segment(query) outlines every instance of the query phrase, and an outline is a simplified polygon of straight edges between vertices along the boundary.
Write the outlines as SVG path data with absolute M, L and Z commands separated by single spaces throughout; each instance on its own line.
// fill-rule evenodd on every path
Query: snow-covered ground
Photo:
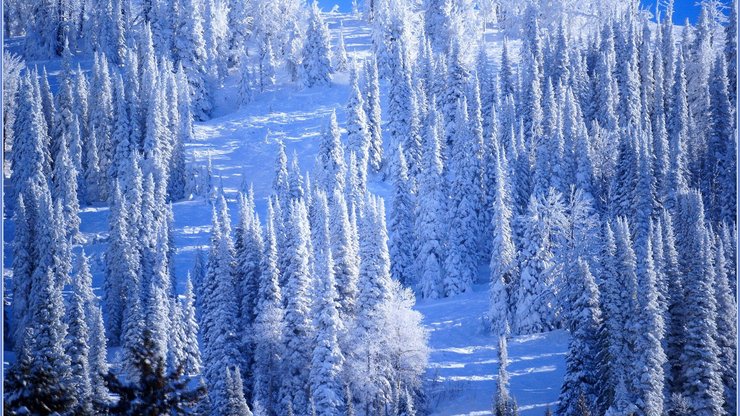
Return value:
M 344 107 L 349 95 L 348 73 L 335 74 L 331 88 L 306 89 L 291 83 L 281 74 L 275 87 L 257 95 L 252 103 L 241 109 L 235 106 L 238 75 L 233 75 L 216 95 L 216 110 L 213 119 L 203 123 L 196 123 L 194 140 L 187 147 L 189 161 L 198 167 L 211 158 L 216 184 L 222 183 L 230 202 L 232 216 L 236 218 L 235 194 L 247 184 L 253 184 L 259 213 L 264 218 L 266 198 L 270 191 L 279 141 L 284 141 L 289 159 L 295 153 L 304 172 L 312 169 L 322 127 L 335 108 L 340 128 L 345 118 Z M 431 301 L 419 300 L 417 306 L 429 331 L 431 354 L 426 380 L 427 396 L 434 415 L 489 415 L 496 383 L 498 339 L 481 332 L 481 317 L 487 308 L 488 294 L 487 285 L 477 285 L 474 291 L 454 298 Z M 568 337 L 565 332 L 557 331 L 549 334 L 514 338 L 509 343 L 511 389 L 519 404 L 522 415 L 542 415 L 547 405 L 555 405 L 564 373 L 564 360 Z M 193 266 L 197 248 L 208 245 L 211 219 L 210 205 L 200 199 L 174 203 L 176 255 L 175 266 L 179 281 L 178 291 L 183 291 L 185 276 Z M 83 207 L 81 214 L 85 253 L 91 256 L 96 290 L 99 294 L 103 276 L 103 255 L 108 232 L 108 206 Z M 342 14 L 329 14 L 327 19 L 334 38 L 337 34 L 339 19 L 343 21 L 345 40 L 350 58 L 367 56 L 370 49 L 370 30 L 364 23 Z M 13 223 L 5 217 L 4 275 L 9 273 Z M 390 186 L 372 176 L 368 184 L 371 191 L 385 197 L 390 196 Z M 29 62 L 29 66 L 48 64 L 52 87 L 61 65 L 56 62 Z M 91 59 L 79 59 L 83 69 L 89 68 Z M 498 50 L 501 43 L 493 43 L 490 48 Z M 6 362 L 13 354 L 6 354 Z
M 424 323 L 429 330 L 431 351 L 429 367 L 427 371 L 427 392 L 433 415 L 490 415 L 495 388 L 499 363 L 497 358 L 498 340 L 482 331 L 481 317 L 488 308 L 488 291 L 486 285 L 476 285 L 473 292 L 452 298 L 436 300 L 418 300 L 416 308 L 424 315 Z M 557 400 L 564 373 L 564 362 L 568 339 L 567 334 L 561 330 L 546 334 L 511 338 L 508 343 L 510 384 L 512 392 L 520 405 L 520 415 L 543 415 L 547 405 L 554 406 Z

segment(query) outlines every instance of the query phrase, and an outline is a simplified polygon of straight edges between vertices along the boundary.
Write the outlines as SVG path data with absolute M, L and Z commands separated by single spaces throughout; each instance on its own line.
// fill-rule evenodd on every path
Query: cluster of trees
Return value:
M 6 412 L 14 413 L 135 414 L 179 411 L 200 414 L 268 414 L 338 414 L 358 407 L 366 414 L 392 411 L 410 415 L 421 400 L 420 375 L 426 366 L 426 337 L 419 313 L 413 312 L 414 294 L 391 279 L 383 200 L 368 193 L 363 168 L 352 155 L 348 170 L 334 115 L 326 130 L 324 146 L 334 170 L 316 173 L 322 184 L 312 186 L 282 152 L 265 229 L 254 212 L 254 195 L 240 195 L 240 220 L 233 234 L 224 196 L 213 186 L 210 161 L 197 178 L 185 165 L 184 145 L 192 136 L 192 119 L 207 119 L 213 109 L 213 91 L 234 66 L 241 69 L 241 99 L 275 82 L 275 71 L 281 63 L 307 86 L 327 85 L 332 71 L 348 66 L 342 36 L 332 64 L 328 29 L 315 2 L 308 13 L 295 1 L 222 4 L 196 1 L 110 2 L 103 8 L 85 2 L 9 2 L 4 16 L 7 35 L 26 35 L 26 58 L 61 56 L 62 68 L 57 89 L 53 93 L 45 70 L 26 69 L 21 59 L 9 55 L 4 78 L 3 139 L 11 159 L 11 194 L 7 201 L 16 225 L 13 249 L 12 310 L 8 336 L 18 357 L 6 380 Z M 200 256 L 183 295 L 176 292 L 172 202 L 194 193 L 203 193 L 214 202 L 213 242 L 207 260 Z M 87 256 L 73 248 L 81 242 L 79 206 L 103 202 L 110 206 L 101 308 L 94 292 Z M 380 169 L 380 111 L 377 75 L 368 85 L 368 113 L 375 126 L 372 144 L 359 159 Z M 95 54 L 91 77 L 71 66 L 72 54 Z M 107 346 L 121 348 L 111 370 L 106 360 Z M 259 49 L 257 65 L 249 63 L 248 41 Z M 357 116 L 364 121 L 364 98 L 359 98 Z M 352 138 L 363 149 L 365 129 Z M 192 389 L 192 380 L 202 378 L 200 387 Z M 307 13 L 308 30 L 301 24 Z M 73 273 L 72 258 L 79 262 Z M 61 294 L 71 286 L 72 295 Z
M 467 11 L 444 2 L 427 1 L 423 37 L 414 40 L 404 19 L 375 23 L 402 41 L 386 42 L 385 75 L 389 82 L 387 125 L 389 131 L 394 190 L 391 235 L 394 277 L 417 288 L 423 297 L 451 296 L 471 289 L 482 260 L 490 260 L 491 285 L 490 330 L 497 335 L 535 333 L 560 328 L 570 329 L 572 340 L 558 413 L 577 414 L 586 408 L 590 414 L 735 413 L 735 320 L 736 184 L 735 9 L 726 17 L 715 2 L 705 1 L 696 26 L 687 23 L 680 32 L 671 24 L 672 5 L 657 26 L 633 3 L 600 23 L 595 36 L 574 39 L 563 23 L 548 27 L 540 26 L 542 11 L 535 3 L 522 12 L 520 56 L 515 60 L 506 41 L 496 66 L 481 42 L 477 54 L 463 42 L 466 27 L 457 24 Z M 400 5 L 391 15 L 410 13 Z
M 323 134 L 313 182 L 299 171 L 296 157 L 289 163 L 283 145 L 279 147 L 272 194 L 267 200 L 268 208 L 264 228 L 255 210 L 255 198 L 251 190 L 239 196 L 239 218 L 233 234 L 224 193 L 219 194 L 214 208 L 212 237 L 209 255 L 194 271 L 201 335 L 205 378 L 208 388 L 212 414 L 229 414 L 225 410 L 234 399 L 223 371 L 229 368 L 243 388 L 243 397 L 236 400 L 256 412 L 268 415 L 297 414 L 410 414 L 421 402 L 421 377 L 427 361 L 426 333 L 421 326 L 421 314 L 412 310 L 415 295 L 392 279 L 383 199 L 369 193 L 361 177 L 362 166 L 352 151 L 348 167 L 336 120 L 332 113 Z
M 145 0 L 139 3 L 128 0 L 83 0 L 62 2 L 46 0 L 31 3 L 15 0 L 6 0 L 3 18 L 6 37 L 25 36 L 24 57 L 44 59 L 63 56 L 66 42 L 74 52 L 105 54 L 113 65 L 132 67 L 129 54 L 141 49 L 138 41 L 147 27 L 154 45 L 154 56 L 169 59 L 175 69 L 182 65 L 190 84 L 194 115 L 201 120 L 209 117 L 213 104 L 212 91 L 221 85 L 232 69 L 238 70 L 244 65 L 259 67 L 259 88 L 273 84 L 275 67 L 284 65 L 293 81 L 303 80 L 305 86 L 326 85 L 332 70 L 328 31 L 316 3 L 309 10 L 300 0 L 283 0 L 268 2 L 245 2 L 238 0 Z M 257 63 L 246 64 L 251 50 Z M 342 41 L 338 53 L 342 56 L 343 45 Z

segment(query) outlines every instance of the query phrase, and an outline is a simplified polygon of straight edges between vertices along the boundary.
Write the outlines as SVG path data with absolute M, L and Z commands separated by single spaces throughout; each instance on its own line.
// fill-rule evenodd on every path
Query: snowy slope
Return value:
M 481 318 L 488 306 L 488 291 L 486 285 L 476 285 L 473 292 L 452 298 L 429 301 L 418 299 L 416 308 L 424 315 L 424 323 L 430 332 L 431 357 L 427 373 L 429 404 L 433 415 L 490 415 L 492 398 L 495 390 L 498 367 L 497 352 L 499 342 L 496 338 L 482 332 Z M 553 407 L 557 400 L 564 372 L 564 361 L 568 338 L 564 331 L 557 331 L 547 334 L 517 337 L 509 340 L 508 346 L 511 389 L 520 407 L 520 415 L 542 415 L 547 405 Z
M 203 123 L 196 123 L 194 140 L 187 144 L 188 160 L 196 166 L 204 165 L 211 157 L 216 184 L 222 183 L 233 215 L 236 219 L 236 193 L 250 183 L 254 186 L 259 214 L 264 218 L 267 196 L 270 192 L 279 140 L 284 141 L 289 160 L 294 151 L 304 172 L 312 169 L 322 127 L 332 110 L 336 109 L 340 128 L 345 120 L 344 107 L 349 95 L 348 73 L 335 74 L 331 88 L 307 89 L 288 83 L 285 74 L 279 74 L 278 85 L 265 92 L 256 94 L 254 101 L 244 108 L 235 108 L 237 75 L 233 75 L 216 95 L 215 118 Z M 453 298 L 431 301 L 419 300 L 417 308 L 425 317 L 424 322 L 430 333 L 431 357 L 426 379 L 429 403 L 434 415 L 490 415 L 491 399 L 496 386 L 497 358 L 497 339 L 481 332 L 481 317 L 487 308 L 488 294 L 487 285 L 477 285 L 474 292 Z M 564 355 L 567 348 L 567 336 L 563 331 L 543 335 L 514 338 L 509 342 L 509 350 L 512 394 L 517 398 L 522 415 L 542 415 L 547 404 L 552 405 L 557 399 L 564 370 Z M 208 245 L 211 219 L 210 206 L 201 199 L 174 203 L 176 255 L 175 267 L 179 280 L 178 291 L 183 291 L 185 275 L 193 266 L 196 249 Z M 90 256 L 96 292 L 100 293 L 103 276 L 103 255 L 107 238 L 107 205 L 82 208 L 81 217 L 85 251 Z M 342 14 L 331 14 L 326 17 L 334 39 L 342 19 L 349 58 L 367 56 L 370 49 L 370 30 L 364 23 Z M 4 222 L 5 252 L 4 275 L 9 272 L 13 222 L 6 218 Z M 391 188 L 377 177 L 371 177 L 368 185 L 371 191 L 387 198 Z M 28 66 L 48 64 L 52 86 L 59 69 L 59 62 L 30 62 Z M 90 59 L 80 59 L 83 69 L 90 67 Z M 493 44 L 491 49 L 498 49 L 501 44 Z

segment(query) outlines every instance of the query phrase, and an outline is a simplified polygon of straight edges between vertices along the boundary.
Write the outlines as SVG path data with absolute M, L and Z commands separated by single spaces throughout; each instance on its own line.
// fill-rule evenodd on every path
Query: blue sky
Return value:
M 675 10 L 674 17 L 674 22 L 677 24 L 683 24 L 687 16 L 693 24 L 695 22 L 701 8 L 696 5 L 697 0 L 674 0 L 674 6 Z M 340 11 L 351 11 L 351 0 L 319 0 L 320 7 L 324 10 L 330 10 L 335 5 L 340 5 Z M 654 10 L 656 0 L 640 0 L 644 7 Z

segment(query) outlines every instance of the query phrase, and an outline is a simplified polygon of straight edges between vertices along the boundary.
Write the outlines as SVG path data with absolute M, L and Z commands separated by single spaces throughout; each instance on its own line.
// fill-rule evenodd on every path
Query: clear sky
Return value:
M 699 14 L 700 8 L 697 4 L 697 0 L 674 0 L 674 22 L 677 24 L 683 24 L 687 16 L 691 22 L 694 23 Z M 324 10 L 328 11 L 335 5 L 339 5 L 340 11 L 350 11 L 352 0 L 319 0 L 319 6 Z M 654 11 L 656 0 L 640 0 L 644 7 Z M 661 3 L 665 3 L 665 0 L 661 0 Z M 724 0 L 729 4 L 730 0 Z

